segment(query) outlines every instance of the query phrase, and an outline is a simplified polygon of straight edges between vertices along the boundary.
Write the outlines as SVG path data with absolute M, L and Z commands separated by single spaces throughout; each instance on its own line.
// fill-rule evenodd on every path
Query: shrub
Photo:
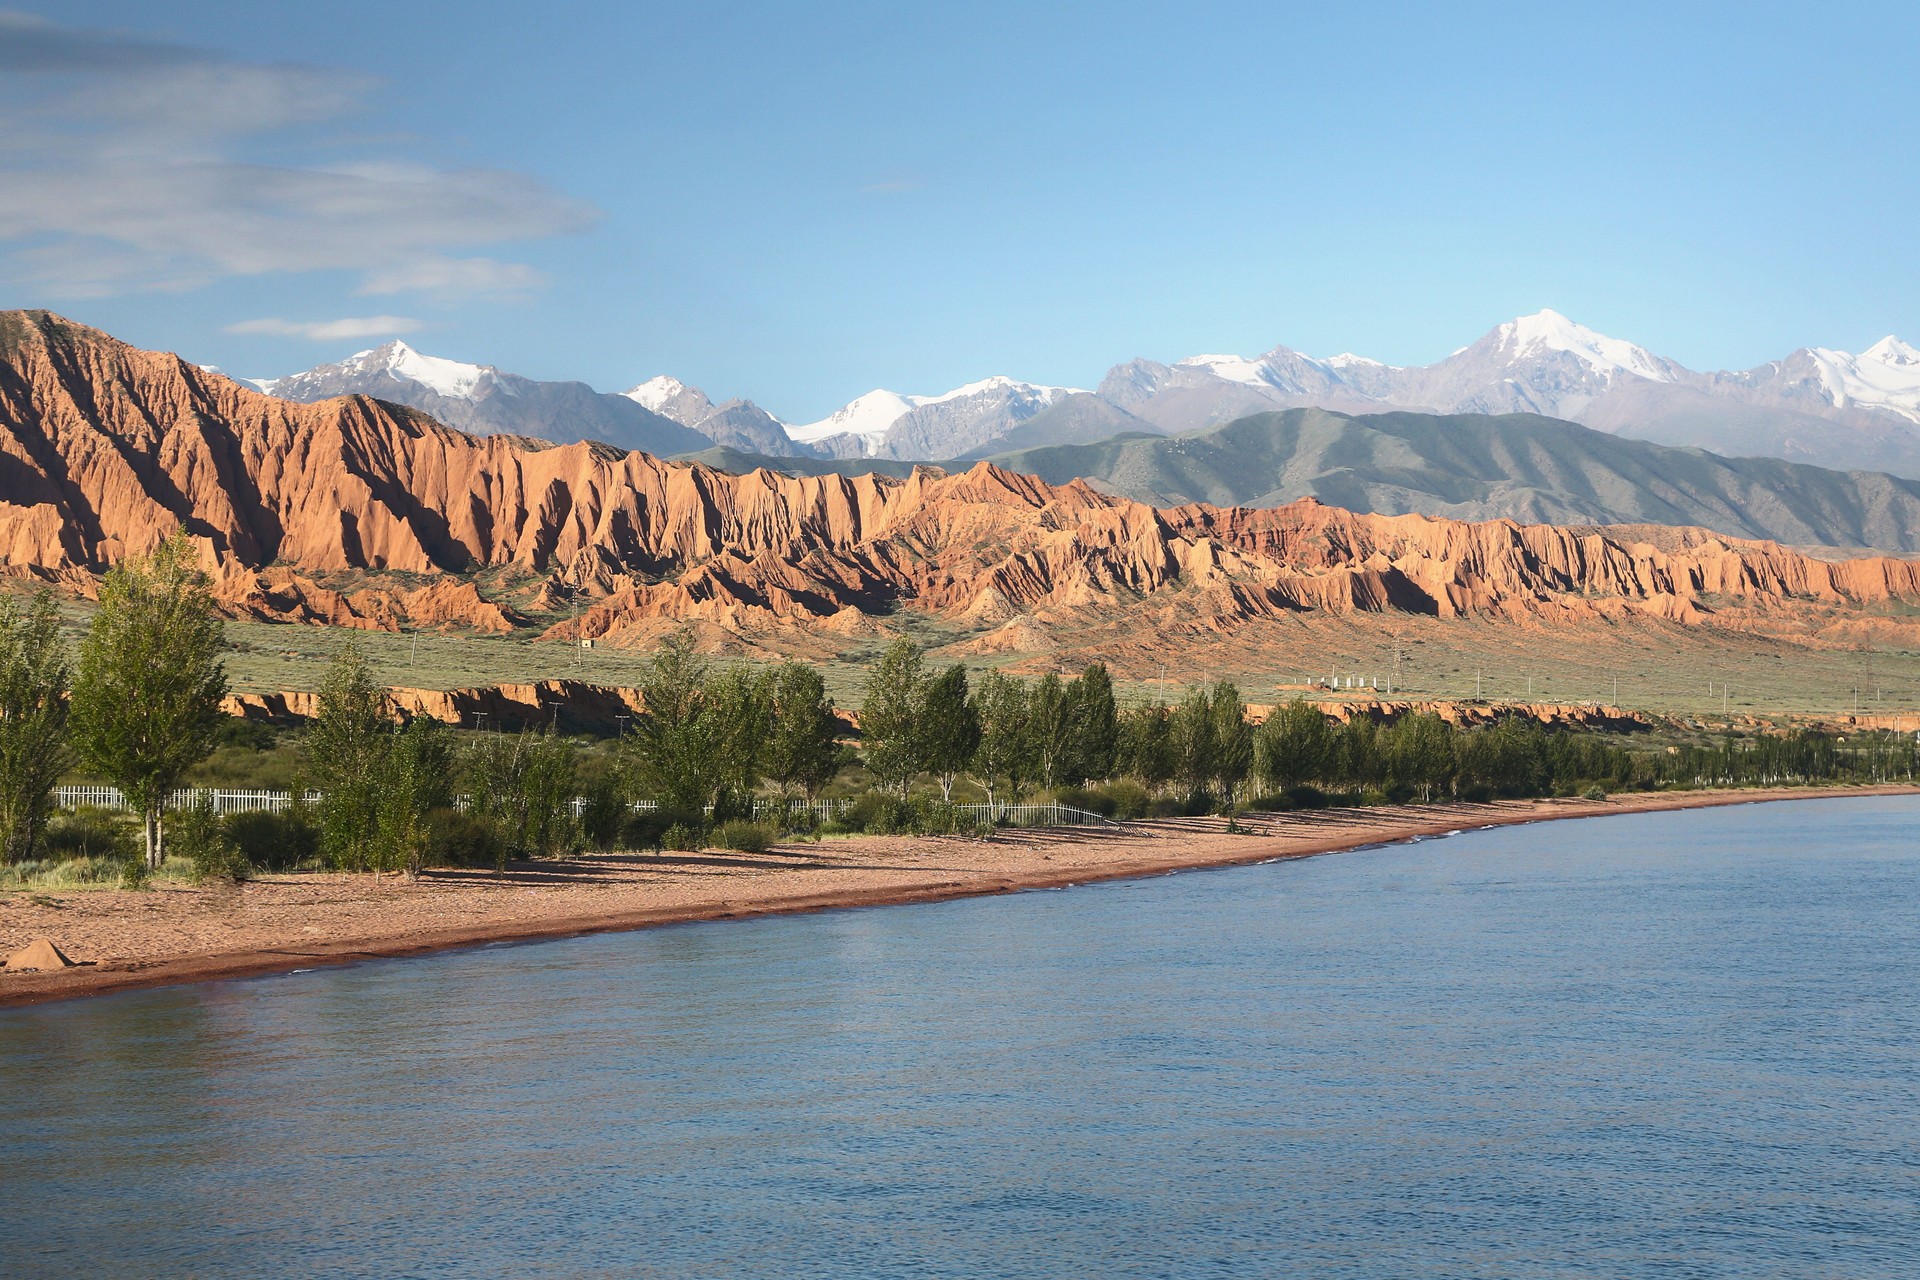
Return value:
M 863 796 L 841 816 L 841 824 L 851 831 L 880 835 L 907 834 L 913 833 L 919 825 L 919 817 L 912 804 L 891 793 L 875 791 Z
M 711 840 L 713 846 L 739 852 L 756 854 L 765 852 L 774 841 L 776 833 L 767 824 L 741 819 L 731 819 L 719 824 L 714 830 Z
M 137 853 L 123 859 L 120 864 L 120 887 L 125 890 L 136 891 L 147 889 L 151 873 L 143 854 Z
M 226 834 L 252 867 L 265 871 L 286 871 L 296 869 L 316 858 L 320 850 L 320 832 L 304 809 L 295 808 L 284 811 L 261 810 L 235 813 L 225 819 Z
M 584 792 L 584 801 L 579 826 L 586 846 L 597 852 L 610 851 L 619 845 L 628 817 L 627 805 L 615 778 L 604 775 L 589 782 Z
M 428 865 L 443 867 L 485 867 L 498 865 L 499 852 L 493 831 L 487 823 L 452 808 L 431 809 L 427 816 L 428 842 L 425 860 Z
M 653 810 L 642 810 L 633 813 L 625 820 L 619 842 L 626 848 L 635 850 L 658 851 L 664 847 L 664 837 L 668 829 L 677 824 L 672 816 Z
M 661 843 L 665 849 L 677 852 L 697 852 L 707 846 L 699 827 L 681 822 L 676 822 L 666 828 L 662 836 Z
M 1151 795 L 1143 785 L 1130 779 L 1120 779 L 1107 784 L 1102 788 L 1111 807 L 1101 811 L 1112 817 L 1124 820 L 1133 820 L 1141 818 L 1147 813 L 1151 803 Z
M 136 852 L 137 836 L 129 817 L 98 808 L 85 808 L 69 814 L 57 814 L 51 819 L 40 843 L 48 862 L 99 856 L 117 861 Z
M 239 884 L 250 878 L 252 867 L 214 810 L 211 797 L 203 792 L 193 805 L 179 813 L 173 822 L 167 843 L 168 852 L 184 859 L 191 864 L 191 878 L 196 885 L 220 880 Z
M 1054 797 L 1056 803 L 1110 817 L 1114 815 L 1115 803 L 1111 795 L 1104 789 L 1090 789 L 1078 787 L 1065 787 L 1055 790 Z
M 1583 794 L 1583 798 L 1590 801 L 1599 801 L 1607 799 L 1607 792 L 1600 786 L 1596 784 L 1588 787 Z

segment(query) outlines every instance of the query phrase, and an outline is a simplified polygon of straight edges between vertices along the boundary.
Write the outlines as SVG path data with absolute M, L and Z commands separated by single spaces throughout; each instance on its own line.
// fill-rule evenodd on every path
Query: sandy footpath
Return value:
M 1224 819 L 1180 819 L 1127 824 L 1119 828 L 1005 831 L 991 839 L 863 837 L 781 845 L 764 854 L 591 855 L 564 861 L 513 864 L 503 879 L 490 872 L 439 872 L 412 883 L 394 876 L 311 874 L 273 876 L 242 886 L 148 890 L 16 891 L 0 894 L 0 955 L 45 935 L 79 965 L 56 973 L 0 973 L 0 1007 L 150 986 L 262 974 L 510 939 L 552 938 L 686 921 L 934 900 L 1325 853 L 1490 825 L 1825 796 L 1920 794 L 1913 786 L 1624 795 L 1601 801 L 1566 799 L 1372 808 L 1242 817 L 1243 833 L 1228 833 Z

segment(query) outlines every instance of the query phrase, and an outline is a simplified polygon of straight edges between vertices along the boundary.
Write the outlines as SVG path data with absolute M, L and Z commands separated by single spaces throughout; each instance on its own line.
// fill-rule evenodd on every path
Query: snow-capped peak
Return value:
M 1381 368 L 1391 368 L 1380 361 L 1351 353 L 1339 353 L 1320 362 L 1326 366 L 1336 369 L 1356 367 Z
M 1181 359 L 1177 367 L 1200 369 L 1224 380 L 1254 386 L 1264 386 L 1268 384 L 1266 367 L 1263 362 L 1231 354 L 1204 354 Z
M 416 382 L 445 397 L 460 398 L 470 396 L 483 380 L 494 371 L 491 367 L 455 361 L 420 353 L 402 341 L 395 340 L 378 347 L 357 353 L 340 364 L 344 373 L 357 374 L 385 371 L 395 377 Z
M 661 375 L 650 379 L 622 393 L 627 398 L 656 413 L 662 412 L 663 408 L 677 398 L 689 392 L 690 388 L 676 378 L 668 375 Z
M 1623 372 L 1657 382 L 1672 382 L 1676 377 L 1670 364 L 1633 343 L 1608 337 L 1574 322 L 1554 310 L 1547 309 L 1500 325 L 1494 332 L 1495 345 L 1513 364 L 1535 355 L 1556 352 L 1570 354 L 1596 372 L 1608 374 Z
M 921 398 L 904 396 L 886 389 L 877 389 L 856 398 L 824 419 L 810 424 L 788 425 L 788 435 L 798 442 L 813 443 L 841 433 L 873 438 L 881 437 L 902 417 L 923 402 Z
M 1920 351 L 1894 335 L 1889 335 L 1861 353 L 1860 360 L 1886 365 L 1911 366 L 1920 365 Z
M 1816 347 L 1809 352 L 1815 362 L 1823 389 L 1836 407 L 1845 408 L 1850 405 L 1887 410 L 1920 423 L 1920 351 L 1891 334 L 1858 355 Z
M 1035 411 L 1071 394 L 1080 394 L 1078 389 L 1030 384 L 1000 374 L 932 396 L 905 395 L 879 388 L 858 397 L 825 419 L 813 423 L 785 426 L 789 437 L 799 442 L 814 443 L 841 434 L 861 437 L 869 448 L 874 447 L 899 420 L 917 408 L 979 396 L 1003 396 L 1027 402 L 1026 408 Z

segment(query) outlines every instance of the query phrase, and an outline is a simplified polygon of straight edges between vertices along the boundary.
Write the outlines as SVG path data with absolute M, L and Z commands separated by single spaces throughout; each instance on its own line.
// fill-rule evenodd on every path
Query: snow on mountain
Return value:
M 1203 371 L 1224 380 L 1250 386 L 1262 387 L 1270 385 L 1266 376 L 1266 367 L 1264 362 L 1230 354 L 1207 354 L 1188 357 L 1177 362 L 1176 367 Z
M 702 401 L 707 401 L 707 396 L 670 375 L 660 375 L 646 381 L 622 393 L 626 397 L 657 413 L 666 413 L 668 406 L 687 397 L 696 396 Z
M 1602 335 L 1549 309 L 1499 325 L 1492 336 L 1498 349 L 1511 363 L 1519 364 L 1547 353 L 1567 353 L 1599 374 L 1625 373 L 1657 382 L 1676 381 L 1677 366 L 1632 343 Z
M 884 389 L 877 389 L 858 397 L 824 419 L 810 424 L 789 424 L 787 430 L 790 438 L 803 443 L 814 443 L 839 435 L 851 435 L 869 439 L 879 439 L 902 417 L 929 398 L 904 396 Z
M 820 447 L 837 456 L 952 457 L 1012 430 L 1019 423 L 1068 396 L 1083 393 L 1076 389 L 1027 383 L 1000 374 L 930 396 L 906 395 L 881 388 L 868 392 L 818 422 L 786 425 L 787 434 L 796 442 Z
M 360 352 L 333 366 L 322 366 L 330 376 L 342 379 L 366 379 L 386 375 L 395 379 L 417 383 L 440 396 L 462 399 L 471 397 L 483 383 L 497 381 L 498 370 L 492 367 L 456 361 L 421 353 L 398 339 L 375 348 Z M 269 394 L 281 394 L 317 370 L 285 378 L 266 380 L 256 383 Z
M 1920 351 L 1891 334 L 1858 355 L 1822 348 L 1810 349 L 1822 387 L 1837 409 L 1856 407 L 1882 409 L 1920 423 Z

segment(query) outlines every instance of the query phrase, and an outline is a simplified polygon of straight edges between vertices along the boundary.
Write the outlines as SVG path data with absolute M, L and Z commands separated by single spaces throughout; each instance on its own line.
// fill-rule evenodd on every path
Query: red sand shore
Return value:
M 1229 833 L 1223 819 L 1164 820 L 1106 829 L 1007 830 L 991 840 L 869 837 L 780 846 L 764 854 L 603 855 L 513 865 L 503 878 L 488 872 L 442 872 L 415 881 L 330 874 L 279 875 L 238 887 L 25 891 L 0 895 L 0 955 L 49 936 L 78 966 L 54 972 L 0 973 L 0 1008 L 155 986 L 258 975 L 509 940 L 545 939 L 693 921 L 947 899 L 1306 856 L 1481 827 L 1567 818 L 1834 796 L 1920 794 L 1920 787 L 1714 791 L 1619 796 L 1600 801 L 1567 799 L 1334 810 L 1242 817 L 1243 833 Z

